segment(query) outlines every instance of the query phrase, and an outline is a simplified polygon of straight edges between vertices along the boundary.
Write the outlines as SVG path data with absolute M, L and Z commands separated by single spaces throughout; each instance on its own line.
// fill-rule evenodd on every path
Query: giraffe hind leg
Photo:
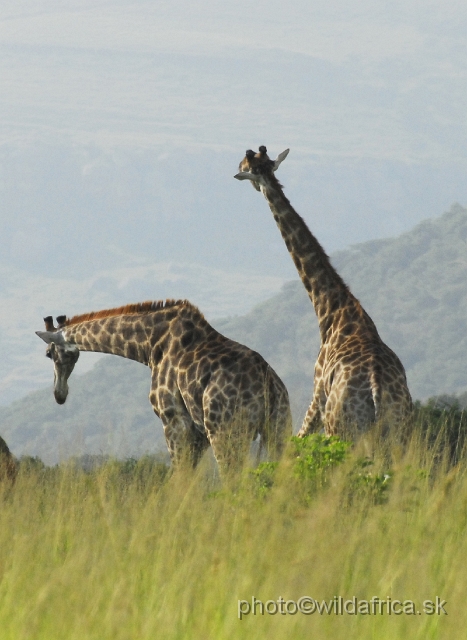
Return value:
M 178 466 L 184 460 L 188 462 L 195 468 L 210 443 L 204 430 L 197 427 L 190 415 L 180 394 L 157 390 L 157 380 L 153 385 L 149 397 L 151 403 L 155 412 L 160 418 L 163 424 L 164 433 L 169 453 L 173 466 Z
M 306 413 L 301 427 L 297 435 L 298 437 L 302 438 L 305 436 L 318 431 L 323 426 L 322 421 L 322 406 L 326 401 L 324 394 L 323 384 L 319 384 L 315 390 L 311 403 Z
M 219 423 L 212 424 L 208 419 L 206 423 L 207 432 L 214 456 L 218 465 L 221 477 L 228 475 L 233 471 L 238 470 L 242 467 L 249 455 L 251 443 L 257 432 L 257 425 L 251 423 L 247 416 L 242 412 L 237 412 L 231 420 L 223 420 Z
M 274 372 L 268 369 L 268 380 L 266 397 L 264 409 L 264 421 L 259 430 L 260 436 L 260 445 L 258 453 L 258 463 L 263 449 L 265 449 L 269 460 L 278 460 L 281 456 L 285 446 L 286 441 L 292 434 L 292 417 L 290 409 L 289 397 L 287 390 L 281 381 Z
M 204 453 L 210 444 L 209 440 L 205 432 L 196 427 L 197 426 L 192 422 L 192 427 L 187 435 L 188 435 L 187 440 L 188 452 L 191 465 L 195 468 L 200 461 Z
M 273 460 L 278 460 L 282 454 L 287 440 L 292 434 L 292 418 L 287 397 L 287 401 L 282 404 L 274 413 L 267 418 L 261 432 L 260 447 L 266 449 L 268 459 Z
M 203 455 L 210 443 L 208 437 L 198 429 L 192 420 L 189 418 L 186 420 L 171 420 L 165 423 L 163 419 L 164 433 L 168 449 L 173 466 L 176 467 L 187 462 L 194 468 L 197 466 Z

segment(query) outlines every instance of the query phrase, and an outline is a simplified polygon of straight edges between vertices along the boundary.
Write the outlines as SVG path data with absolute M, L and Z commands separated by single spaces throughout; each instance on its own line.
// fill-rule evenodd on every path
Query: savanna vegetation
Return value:
M 163 459 L 148 456 L 135 460 L 102 460 L 84 470 L 76 461 L 49 468 L 36 458 L 23 458 L 15 484 L 2 483 L 0 501 L 0 627 L 2 640 L 106 639 L 203 638 L 360 638 L 462 638 L 467 632 L 465 557 L 467 553 L 467 459 L 465 455 L 465 415 L 457 405 L 434 403 L 417 407 L 416 427 L 404 441 L 381 439 L 375 431 L 355 444 L 317 434 L 302 440 L 292 439 L 281 462 L 249 466 L 221 484 L 208 455 L 196 472 L 185 469 L 173 475 Z M 305 595 L 318 601 L 313 614 L 294 613 L 294 604 Z M 260 605 L 246 614 L 254 597 L 277 614 L 261 613 Z M 351 612 L 354 597 L 358 603 L 374 600 L 356 615 Z M 336 613 L 340 597 L 350 612 Z M 387 603 L 401 601 L 389 615 Z
M 467 465 L 465 437 L 466 261 L 467 215 L 457 207 L 438 220 L 426 222 L 398 239 L 369 242 L 335 256 L 334 262 L 374 318 L 382 335 L 403 359 L 415 397 L 426 397 L 438 389 L 451 389 L 462 396 L 439 396 L 417 406 L 416 428 L 407 440 L 386 442 L 371 436 L 355 444 L 315 436 L 303 441 L 292 440 L 280 464 L 266 462 L 221 485 L 209 455 L 198 470 L 172 474 L 165 460 L 148 456 L 124 461 L 89 457 L 50 467 L 35 458 L 22 458 L 15 484 L 6 477 L 0 484 L 0 638 L 9 640 L 191 638 L 321 638 L 344 639 L 461 638 L 467 635 L 465 559 L 467 555 Z M 55 406 L 50 388 L 36 393 L 0 410 L 3 437 L 13 451 L 32 451 L 66 458 L 69 451 L 144 451 L 166 446 L 147 399 L 149 380 L 146 368 L 108 357 L 87 374 L 73 378 L 70 398 L 64 407 Z M 218 322 L 216 328 L 262 352 L 288 384 L 296 416 L 302 416 L 311 394 L 313 353 L 318 351 L 316 320 L 301 283 L 292 283 L 280 294 L 243 317 Z M 295 602 L 305 595 L 326 603 L 377 598 L 387 604 L 373 613 L 292 613 L 261 614 L 261 606 L 239 618 L 255 598 L 273 610 L 280 600 Z M 388 600 L 406 602 L 406 611 L 388 614 Z M 446 602 L 441 609 L 424 613 L 423 601 Z

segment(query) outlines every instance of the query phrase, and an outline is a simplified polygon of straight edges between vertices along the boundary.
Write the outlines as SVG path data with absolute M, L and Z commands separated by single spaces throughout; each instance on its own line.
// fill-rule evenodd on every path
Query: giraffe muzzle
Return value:
M 54 392 L 54 396 L 56 401 L 59 405 L 63 405 L 66 401 L 68 393 L 68 391 L 63 395 L 55 390 Z
M 55 371 L 54 380 L 54 397 L 57 403 L 63 405 L 66 401 L 68 395 L 69 389 L 67 382 L 67 380 L 63 374 L 58 376 Z

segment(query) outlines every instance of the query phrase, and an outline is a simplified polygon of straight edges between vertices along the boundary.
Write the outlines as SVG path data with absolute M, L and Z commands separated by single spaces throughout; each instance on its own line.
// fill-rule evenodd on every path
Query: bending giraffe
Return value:
M 327 255 L 304 221 L 291 205 L 274 173 L 290 151 L 282 152 L 275 161 L 269 160 L 266 147 L 261 146 L 258 154 L 249 149 L 239 166 L 240 172 L 234 177 L 240 180 L 249 179 L 255 188 L 263 193 L 316 312 L 319 325 L 321 345 L 315 368 L 313 397 L 298 435 L 302 437 L 320 428 L 322 422 L 327 435 L 343 434 L 349 430 L 364 431 L 372 423 L 383 419 L 387 425 L 402 424 L 411 411 L 412 403 L 403 366 L 398 357 L 381 339 L 374 323 L 331 264 Z
M 54 361 L 54 393 L 57 403 L 64 404 L 68 394 L 68 380 L 82 350 L 114 354 L 137 361 L 152 368 L 152 380 L 149 398 L 155 412 L 161 419 L 171 460 L 176 464 L 187 453 L 195 467 L 209 444 L 222 471 L 230 468 L 246 443 L 260 436 L 262 445 L 273 457 L 280 454 L 286 437 L 291 433 L 291 418 L 287 390 L 277 374 L 259 354 L 217 332 L 206 320 L 198 309 L 187 300 L 142 303 L 73 317 L 59 316 L 55 327 L 51 316 L 45 318 L 46 331 L 35 333 L 49 345 L 45 354 Z

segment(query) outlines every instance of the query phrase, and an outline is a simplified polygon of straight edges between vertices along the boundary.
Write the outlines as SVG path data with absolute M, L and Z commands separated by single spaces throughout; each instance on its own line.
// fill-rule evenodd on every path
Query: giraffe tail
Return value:
M 382 387 L 381 373 L 377 368 L 372 368 L 370 376 L 370 381 L 371 389 L 375 412 L 375 421 L 377 422 L 382 416 L 382 394 L 383 396 Z

